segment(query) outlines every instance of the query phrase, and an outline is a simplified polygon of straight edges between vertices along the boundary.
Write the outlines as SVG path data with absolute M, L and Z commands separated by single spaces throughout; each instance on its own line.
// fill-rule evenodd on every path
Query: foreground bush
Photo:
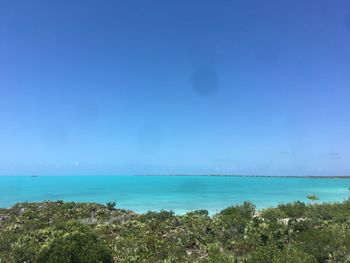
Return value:
M 63 263 L 109 263 L 113 262 L 111 251 L 104 242 L 100 240 L 96 234 L 92 232 L 89 228 L 74 223 L 72 224 L 64 225 L 62 233 L 58 228 L 60 232 L 53 240 L 43 247 L 38 255 L 37 262 L 40 263 L 54 263 L 58 262 Z
M 141 215 L 109 206 L 87 203 L 60 202 L 28 203 L 18 204 L 9 209 L 0 209 L 0 263 L 63 263 L 156 262 L 223 262 L 246 263 L 350 263 L 350 202 L 318 204 L 309 205 L 302 202 L 282 204 L 275 208 L 268 208 L 257 212 L 254 205 L 249 202 L 227 208 L 215 215 L 209 216 L 207 210 L 197 210 L 180 216 L 168 211 L 150 212 Z

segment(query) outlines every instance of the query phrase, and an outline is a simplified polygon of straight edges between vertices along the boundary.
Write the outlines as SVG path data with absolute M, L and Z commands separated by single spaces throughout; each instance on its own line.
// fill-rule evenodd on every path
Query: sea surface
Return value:
M 9 207 L 18 202 L 32 202 L 50 200 L 58 200 L 82 202 L 95 202 L 104 204 L 110 201 L 116 201 L 118 208 L 123 208 L 142 213 L 147 211 L 172 210 L 179 214 L 198 209 L 206 209 L 212 214 L 231 205 L 239 204 L 247 200 L 252 201 L 258 209 L 296 200 L 308 202 L 307 195 L 315 194 L 320 197 L 319 202 L 342 201 L 350 197 L 350 179 L 324 178 L 292 178 L 270 177 L 222 176 L 39 176 L 35 177 L 27 176 L 0 176 L 0 208 Z

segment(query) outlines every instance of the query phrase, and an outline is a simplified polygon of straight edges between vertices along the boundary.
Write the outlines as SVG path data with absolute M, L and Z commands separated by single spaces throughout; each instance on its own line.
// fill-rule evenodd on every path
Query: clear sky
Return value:
M 134 174 L 251 174 L 274 175 L 350 175 L 350 1 L 346 0 L 206 1 L 202 0 L 102 1 L 35 1 L 2 0 L 0 4 L 0 175 Z

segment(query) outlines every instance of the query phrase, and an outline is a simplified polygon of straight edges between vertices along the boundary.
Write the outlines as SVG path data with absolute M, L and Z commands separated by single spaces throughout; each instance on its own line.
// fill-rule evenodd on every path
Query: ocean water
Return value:
M 110 201 L 117 201 L 117 208 L 123 208 L 142 213 L 147 211 L 172 210 L 178 214 L 197 209 L 206 209 L 212 214 L 231 205 L 241 203 L 247 200 L 251 201 L 259 208 L 274 206 L 280 203 L 298 200 L 308 202 L 306 195 L 315 194 L 320 197 L 319 202 L 342 201 L 350 197 L 350 179 L 308 178 L 255 177 L 233 176 L 146 176 L 40 176 L 36 177 L 24 176 L 0 176 L 0 207 L 9 207 L 18 202 L 29 202 L 49 200 L 58 200 L 82 202 L 95 202 L 103 204 Z

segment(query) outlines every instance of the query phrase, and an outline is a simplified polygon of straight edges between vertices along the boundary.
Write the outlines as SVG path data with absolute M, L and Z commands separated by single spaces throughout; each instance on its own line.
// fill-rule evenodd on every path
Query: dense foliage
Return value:
M 9 209 L 0 209 L 0 263 L 24 262 L 51 263 L 57 262 L 66 263 L 152 262 L 206 262 L 263 263 L 311 263 L 315 262 L 340 263 L 350 262 L 350 200 L 341 203 L 307 204 L 300 202 L 282 204 L 274 208 L 268 208 L 257 212 L 254 205 L 249 202 L 227 208 L 215 215 L 209 216 L 207 210 L 199 210 L 180 215 L 166 211 L 137 214 L 126 210 L 116 209 L 114 201 L 105 205 L 68 202 L 20 203 Z

